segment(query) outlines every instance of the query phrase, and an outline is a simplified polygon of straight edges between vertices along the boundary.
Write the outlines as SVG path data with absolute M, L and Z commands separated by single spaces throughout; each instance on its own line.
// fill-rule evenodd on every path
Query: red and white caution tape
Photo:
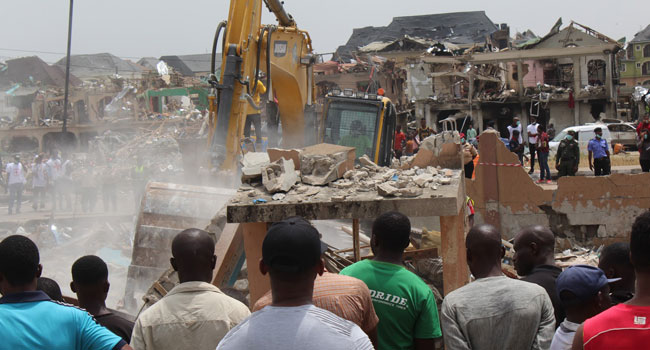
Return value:
M 523 166 L 519 163 L 489 163 L 479 162 L 478 165 L 495 166 L 514 167 L 521 167 Z

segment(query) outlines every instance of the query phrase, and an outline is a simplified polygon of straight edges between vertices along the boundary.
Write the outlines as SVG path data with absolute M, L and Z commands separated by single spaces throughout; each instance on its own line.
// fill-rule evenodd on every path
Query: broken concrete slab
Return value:
M 434 177 L 432 174 L 424 173 L 414 177 L 413 180 L 419 187 L 425 187 L 429 182 L 433 182 L 434 181 Z
M 421 195 L 422 195 L 423 191 L 422 189 L 418 187 L 411 186 L 409 187 L 403 188 L 399 190 L 399 192 L 402 197 L 409 198 L 417 197 Z
M 293 160 L 296 170 L 300 170 L 300 155 L 303 151 L 300 149 L 287 149 L 269 148 L 267 151 L 271 163 L 275 162 L 282 158 L 289 160 L 289 159 Z
M 379 170 L 380 168 L 377 164 L 372 161 L 368 156 L 364 154 L 363 156 L 359 157 L 359 162 L 361 165 L 371 169 L 372 170 Z
M 295 184 L 299 179 L 294 168 L 293 160 L 287 160 L 281 157 L 281 159 L 262 168 L 262 181 L 267 191 L 272 194 L 279 192 L 288 192 Z
M 389 197 L 394 196 L 398 193 L 399 193 L 399 189 L 395 187 L 389 183 L 384 183 L 377 186 L 377 190 L 378 194 L 385 197 Z
M 264 152 L 247 152 L 242 158 L 242 182 L 246 182 L 262 177 L 262 168 L 270 163 L 270 159 L 268 154 Z
M 300 170 L 303 183 L 314 185 L 326 185 L 342 177 L 347 172 L 354 169 L 355 148 L 328 144 L 320 144 L 305 148 L 300 155 Z

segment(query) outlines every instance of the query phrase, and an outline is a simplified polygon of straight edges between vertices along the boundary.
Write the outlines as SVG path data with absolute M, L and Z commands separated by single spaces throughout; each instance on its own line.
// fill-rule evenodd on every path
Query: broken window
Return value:
M 606 64 L 604 60 L 590 60 L 587 65 L 588 71 L 588 83 L 591 85 L 604 85 L 605 80 L 606 76 Z

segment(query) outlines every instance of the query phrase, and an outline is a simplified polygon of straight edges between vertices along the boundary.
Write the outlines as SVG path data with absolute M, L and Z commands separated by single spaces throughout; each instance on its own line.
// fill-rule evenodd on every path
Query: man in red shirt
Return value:
M 402 132 L 401 128 L 401 124 L 396 126 L 395 139 L 394 148 L 396 156 L 399 159 L 402 155 L 403 143 L 405 143 L 406 137 L 406 135 Z
M 640 136 L 642 131 L 645 130 L 649 130 L 650 132 L 650 114 L 645 114 L 642 121 L 637 125 L 637 129 L 636 129 L 638 137 L 639 136 Z
M 577 329 L 572 348 L 574 350 L 589 350 L 606 349 L 610 350 L 625 349 L 640 349 L 647 348 L 650 343 L 650 253 L 650 210 L 637 217 L 632 227 L 630 238 L 630 258 L 636 274 L 636 281 L 635 296 L 625 303 L 619 304 L 587 320 Z

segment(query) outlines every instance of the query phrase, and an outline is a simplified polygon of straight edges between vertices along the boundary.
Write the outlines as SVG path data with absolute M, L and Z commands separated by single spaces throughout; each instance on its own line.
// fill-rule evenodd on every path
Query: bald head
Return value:
M 481 224 L 473 227 L 469 232 L 466 238 L 467 261 L 473 275 L 477 278 L 487 277 L 492 273 L 500 273 L 501 269 L 500 264 L 505 252 L 501 242 L 501 235 L 495 227 L 487 224 Z
M 216 257 L 214 254 L 215 243 L 209 233 L 203 230 L 192 228 L 178 233 L 172 241 L 172 257 L 170 260 L 171 264 L 178 273 L 181 283 L 189 281 L 200 281 L 211 282 L 212 276 L 212 272 L 216 264 Z
M 515 268 L 520 276 L 528 275 L 536 266 L 548 264 L 553 265 L 554 259 L 555 235 L 546 227 L 539 225 L 525 227 L 516 235 L 514 243 L 515 254 L 514 255 L 514 262 Z

